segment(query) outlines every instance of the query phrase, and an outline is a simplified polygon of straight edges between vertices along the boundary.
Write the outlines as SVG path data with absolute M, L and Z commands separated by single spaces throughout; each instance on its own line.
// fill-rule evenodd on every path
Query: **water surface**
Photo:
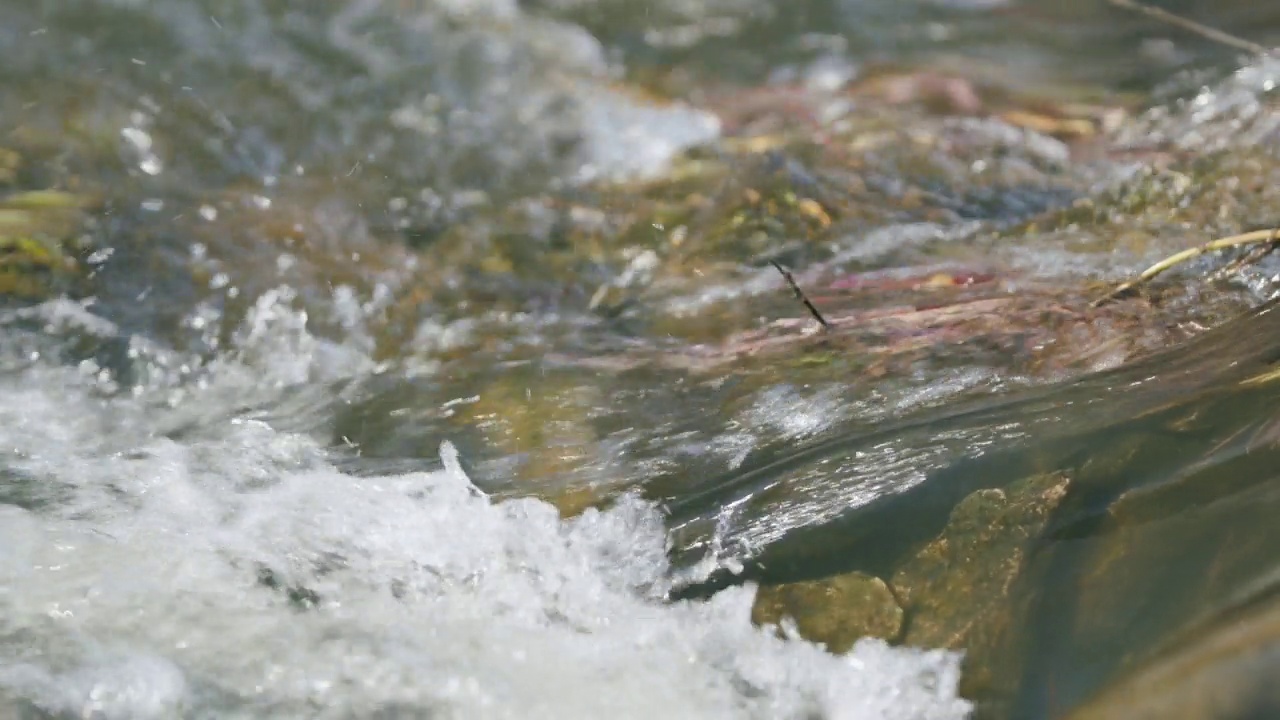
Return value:
M 80 262 L 75 277 L 34 298 L 5 295 L 0 313 L 0 707 L 18 717 L 536 717 L 961 718 L 971 709 L 957 694 L 960 653 L 864 641 L 846 656 L 750 626 L 753 581 L 858 564 L 833 552 L 883 533 L 881 564 L 932 530 L 961 493 L 1104 444 L 1112 415 L 1137 414 L 1186 390 L 1187 366 L 1220 383 L 1193 345 L 1134 369 L 1115 366 L 1246 312 L 1274 293 L 1275 264 L 1262 263 L 1213 286 L 1173 297 L 1148 324 L 1106 315 L 1095 327 L 1130 338 L 1053 372 L 1014 361 L 1003 327 L 980 339 L 899 328 L 842 351 L 727 354 L 776 330 L 789 343 L 805 317 L 765 258 L 784 259 L 832 312 L 914 307 L 916 290 L 858 293 L 859 285 L 945 266 L 1070 305 L 1089 281 L 1117 279 L 1177 248 L 1273 219 L 1275 62 L 1248 59 L 1094 2 L 730 2 L 588 0 L 35 2 L 0 0 L 0 148 L 2 197 L 56 187 L 84 204 L 73 233 L 40 226 Z M 884 108 L 850 89 L 891 74 L 957 73 L 992 97 L 1152 109 L 1119 133 L 1127 151 L 1202 154 L 1205 162 L 1165 171 L 1123 154 L 1094 154 L 984 115 Z M 734 155 L 722 141 L 761 95 L 767 114 L 806 115 L 775 100 L 798 87 L 837 87 L 831 143 Z M 1280 32 L 1274 13 L 1243 2 L 1213 11 L 1189 2 L 1177 9 L 1266 43 Z M 946 490 L 863 526 L 848 517 L 941 477 Z M 669 598 L 708 579 L 727 588 L 705 601 Z M 28 232 L 28 210 L 5 207 L 3 233 Z M 764 556 L 780 575 L 727 573 Z M 740 205 L 763 191 L 768 213 Z M 922 354 L 889 354 L 917 337 Z M 1097 341 L 1064 332 L 1058 346 Z

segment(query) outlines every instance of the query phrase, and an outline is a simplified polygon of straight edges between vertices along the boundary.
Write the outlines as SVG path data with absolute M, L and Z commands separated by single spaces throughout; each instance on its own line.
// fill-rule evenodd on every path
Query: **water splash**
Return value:
M 0 682 L 0 707 L 97 718 L 434 716 L 480 718 L 696 717 L 959 718 L 969 705 L 957 697 L 958 655 L 863 643 L 841 658 L 803 641 L 778 638 L 749 624 L 753 588 L 736 588 L 705 602 L 664 602 L 670 579 L 662 514 L 649 503 L 625 496 L 612 508 L 564 521 L 551 505 L 532 499 L 495 502 L 474 488 L 452 443 L 440 437 L 441 468 L 403 474 L 357 476 L 338 471 L 318 439 L 274 428 L 247 411 L 233 411 L 235 398 L 268 397 L 283 382 L 316 383 L 317 342 L 275 296 L 248 317 L 236 351 L 223 357 L 175 404 L 168 391 L 104 394 L 94 378 L 51 361 L 10 367 L 0 375 Z

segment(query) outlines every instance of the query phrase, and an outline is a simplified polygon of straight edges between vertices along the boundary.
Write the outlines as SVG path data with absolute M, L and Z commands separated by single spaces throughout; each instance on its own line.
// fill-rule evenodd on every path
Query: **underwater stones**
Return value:
M 908 618 L 901 642 L 912 646 L 963 649 L 966 653 L 961 687 L 965 697 L 989 699 L 1007 694 L 1010 677 L 1015 677 L 1023 656 L 1015 633 L 1028 609 L 1028 587 L 1022 583 L 1028 552 L 1067 493 L 1071 480 L 1061 473 L 1047 473 L 1022 480 L 1004 489 L 983 489 L 968 496 L 955 507 L 945 530 L 893 576 L 892 583 L 903 603 Z
M 61 264 L 57 255 L 52 249 L 40 242 L 27 238 L 0 237 L 0 296 L 6 296 L 24 298 L 37 298 L 48 295 L 49 273 L 58 270 Z
M 833 652 L 843 652 L 861 637 L 872 636 L 923 647 L 941 647 L 966 650 L 977 678 L 987 678 L 986 666 L 1009 653 L 1003 645 L 1010 623 L 1011 591 L 1022 570 L 1028 543 L 1036 538 L 1067 491 L 1070 480 L 1059 472 L 1029 477 L 1004 489 L 983 489 L 970 494 L 955 507 L 944 530 L 898 570 L 889 582 L 857 571 L 828 578 L 763 587 L 758 592 L 751 618 L 757 624 L 779 624 L 789 617 L 802 637 L 825 644 Z
M 56 191 L 31 191 L 16 193 L 0 199 L 0 297 L 39 299 L 55 295 L 57 285 L 74 271 L 77 263 L 64 251 L 64 245 L 79 226 L 81 218 L 79 211 L 84 199 L 72 194 Z M 0 156 L 0 166 L 6 162 Z
M 862 637 L 892 638 L 898 635 L 903 621 L 903 613 L 890 589 L 882 579 L 855 572 L 829 578 L 759 588 L 752 610 L 752 621 L 758 625 L 781 625 L 789 619 L 801 636 L 813 641 L 824 643 L 832 653 L 845 653 Z
M 965 647 L 973 636 L 982 632 L 1001 615 L 1012 585 L 1021 570 L 1027 543 L 1036 537 L 1066 493 L 1070 480 L 1061 474 L 1051 473 L 1023 479 L 1006 489 L 982 489 L 968 496 L 956 506 L 944 531 L 893 576 L 892 582 L 911 618 L 903 640 L 911 645 Z
M 514 369 L 494 379 L 477 391 L 477 401 L 460 405 L 452 419 L 460 426 L 471 426 L 479 429 L 488 445 L 498 449 L 513 459 L 507 470 L 523 489 L 540 490 L 553 498 L 565 494 L 564 482 L 581 474 L 581 465 L 590 461 L 596 435 L 591 420 L 591 409 L 603 402 L 595 388 L 579 385 L 576 376 L 548 374 L 531 377 L 531 372 Z M 563 509 L 571 515 L 584 508 L 587 501 L 566 499 Z
M 612 488 L 592 486 L 574 487 L 555 494 L 549 494 L 542 499 L 555 507 L 562 518 L 572 518 L 580 515 L 590 508 L 597 507 L 603 504 L 609 497 L 608 491 Z

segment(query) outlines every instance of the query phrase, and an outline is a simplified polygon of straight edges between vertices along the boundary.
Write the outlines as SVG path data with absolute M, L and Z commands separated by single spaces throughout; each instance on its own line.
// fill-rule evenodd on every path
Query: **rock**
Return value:
M 1011 633 L 1018 614 L 1025 612 L 1024 593 L 1015 592 L 1023 571 L 1029 546 L 1037 539 L 1070 487 L 1070 478 L 1061 472 L 1033 476 L 1003 489 L 985 489 L 972 493 L 956 506 L 944 531 L 892 577 L 892 583 L 906 611 L 907 621 L 902 641 L 909 645 L 966 650 L 963 692 L 969 697 L 989 696 L 997 684 L 1008 681 L 1010 663 L 1016 669 L 1020 654 Z
M 1144 440 L 1146 415 L 1176 403 L 1186 412 L 1196 412 L 1186 399 L 1215 385 L 1268 371 L 1280 316 L 1272 306 L 1216 328 L 1190 343 L 1121 368 L 1054 387 L 1036 389 L 997 400 L 954 401 L 943 411 L 924 410 L 901 419 L 874 415 L 818 443 L 760 455 L 702 485 L 708 489 L 670 504 L 677 543 L 689 547 L 714 531 L 728 542 L 743 542 L 762 549 L 743 577 L 777 583 L 857 569 L 887 578 L 944 528 L 955 505 L 975 490 L 1005 486 L 1047 470 L 1082 468 L 1090 458 L 1116 455 L 1114 461 L 1127 464 L 1125 444 Z M 741 508 L 740 520 L 722 524 L 717 509 L 731 504 Z M 1140 418 L 1129 428 L 1122 418 Z M 1146 382 L 1158 374 L 1162 383 Z
M 26 191 L 0 198 L 0 298 L 41 299 L 55 295 L 73 275 L 77 264 L 67 251 L 67 246 L 83 220 L 78 210 L 86 203 L 85 199 L 73 194 L 57 191 Z M 8 161 L 0 155 L 0 167 Z
M 1276 694 L 1267 681 L 1280 670 L 1280 613 L 1275 610 L 1277 523 L 1276 463 L 1280 461 L 1276 410 L 1280 388 L 1274 380 L 1273 360 L 1240 372 L 1245 378 L 1211 393 L 1190 394 L 1150 410 L 1137 418 L 1079 439 L 1080 447 L 1090 449 L 1076 464 L 1072 493 L 1055 512 L 1054 525 L 1024 571 L 1033 593 L 1014 633 L 1030 651 L 1021 665 L 1007 670 L 1017 688 L 1007 717 L 1060 717 L 1080 706 L 1080 718 L 1237 718 L 1276 717 Z
M 911 617 L 904 640 L 909 644 L 933 647 L 965 647 L 971 636 L 1000 613 L 1023 562 L 1027 542 L 1036 537 L 1066 493 L 1070 481 L 1063 474 L 1051 473 L 1020 481 L 1006 489 L 984 489 L 971 494 L 957 505 L 944 532 L 893 576 L 892 582 Z
M 903 619 L 903 613 L 890 589 L 882 579 L 856 572 L 823 579 L 763 587 L 758 591 L 752 611 L 752 621 L 758 625 L 779 625 L 791 618 L 800 635 L 809 640 L 822 643 L 833 653 L 843 653 L 849 650 L 858 639 L 869 636 L 892 639 L 899 634 Z
M 891 583 L 858 571 L 822 579 L 761 587 L 751 617 L 756 624 L 777 624 L 786 618 L 793 618 L 797 631 L 807 639 L 823 643 L 834 652 L 844 652 L 860 637 L 871 636 L 922 646 L 970 649 L 979 647 L 977 664 L 991 663 L 1004 648 L 1000 644 L 1008 627 L 1010 589 L 1021 571 L 1027 543 L 1038 535 L 1051 513 L 1065 495 L 1070 480 L 1062 474 L 1052 473 L 1034 476 L 1004 489 L 985 489 L 974 492 L 957 505 L 946 528 L 894 575 Z

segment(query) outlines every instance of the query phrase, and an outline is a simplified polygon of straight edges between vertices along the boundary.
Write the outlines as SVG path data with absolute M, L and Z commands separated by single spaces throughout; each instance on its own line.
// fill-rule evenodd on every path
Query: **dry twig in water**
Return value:
M 1280 228 L 1272 228 L 1221 238 L 1180 252 L 1166 258 L 1148 268 L 1137 277 L 1118 286 L 1091 304 L 1096 307 L 1126 294 L 1160 274 L 1179 264 L 1213 251 L 1249 245 L 1266 245 L 1273 249 L 1280 241 Z M 1250 261 L 1255 261 L 1268 254 L 1264 252 L 1250 256 Z M 1238 262 L 1232 265 L 1236 270 L 1245 263 Z
M 776 261 L 769 262 L 781 273 L 785 280 L 794 292 L 796 298 L 801 301 L 815 319 L 820 323 L 824 330 L 830 330 L 830 325 L 827 321 L 807 297 L 798 285 L 790 272 L 785 269 Z
M 1273 52 L 1260 44 L 1255 43 L 1172 13 L 1163 9 L 1133 0 L 1108 0 L 1112 5 L 1141 13 L 1157 20 L 1170 24 L 1219 43 L 1257 55 L 1267 55 Z

